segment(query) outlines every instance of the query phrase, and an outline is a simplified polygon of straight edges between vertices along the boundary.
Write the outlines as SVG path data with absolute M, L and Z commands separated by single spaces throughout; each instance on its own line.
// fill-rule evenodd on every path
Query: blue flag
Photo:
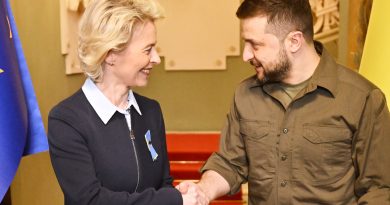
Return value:
M 16 172 L 22 156 L 48 150 L 47 139 L 32 84 L 22 50 L 15 23 L 8 0 L 1 0 L 0 5 L 0 200 L 1 202 L 10 185 Z

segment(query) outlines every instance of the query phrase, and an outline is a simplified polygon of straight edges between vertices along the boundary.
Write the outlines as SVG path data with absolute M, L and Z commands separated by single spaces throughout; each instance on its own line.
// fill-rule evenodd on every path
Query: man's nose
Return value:
M 254 58 L 253 50 L 247 45 L 245 45 L 243 51 L 243 61 L 247 62 Z

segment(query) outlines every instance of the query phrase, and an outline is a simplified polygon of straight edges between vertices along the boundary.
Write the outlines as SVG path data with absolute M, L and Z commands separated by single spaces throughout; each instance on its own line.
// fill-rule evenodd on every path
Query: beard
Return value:
M 286 50 L 283 48 L 281 50 L 280 48 L 278 55 L 278 59 L 274 62 L 272 66 L 268 67 L 263 67 L 263 70 L 264 74 L 260 78 L 258 74 L 258 79 L 262 84 L 269 83 L 273 83 L 280 82 L 285 79 L 290 71 L 291 66 L 291 62 L 289 60 L 287 56 Z M 254 58 L 250 62 L 252 66 L 259 67 L 263 65 L 258 61 L 258 60 Z

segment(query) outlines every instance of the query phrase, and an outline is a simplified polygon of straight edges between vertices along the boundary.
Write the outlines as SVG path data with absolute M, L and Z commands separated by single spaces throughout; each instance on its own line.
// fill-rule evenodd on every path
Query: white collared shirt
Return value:
M 128 126 L 131 131 L 131 122 L 130 113 L 126 111 L 132 105 L 141 116 L 142 114 L 134 96 L 132 90 L 129 90 L 128 97 L 128 104 L 126 109 L 122 109 L 116 106 L 112 103 L 109 100 L 100 90 L 90 78 L 87 78 L 85 82 L 82 87 L 82 90 L 86 97 L 89 102 L 104 124 L 107 124 L 108 122 L 115 113 L 117 111 L 125 115 Z

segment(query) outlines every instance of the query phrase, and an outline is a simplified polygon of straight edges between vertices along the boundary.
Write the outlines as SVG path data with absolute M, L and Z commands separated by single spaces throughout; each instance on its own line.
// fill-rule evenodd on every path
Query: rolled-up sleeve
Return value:
M 233 194 L 240 190 L 241 184 L 247 182 L 248 169 L 248 165 L 246 156 L 245 145 L 242 138 L 240 134 L 239 117 L 236 107 L 234 101 L 227 117 L 226 123 L 221 133 L 220 143 L 218 152 L 213 153 L 202 168 L 201 172 L 208 170 L 212 170 L 218 173 L 227 180 L 230 186 L 230 194 Z

